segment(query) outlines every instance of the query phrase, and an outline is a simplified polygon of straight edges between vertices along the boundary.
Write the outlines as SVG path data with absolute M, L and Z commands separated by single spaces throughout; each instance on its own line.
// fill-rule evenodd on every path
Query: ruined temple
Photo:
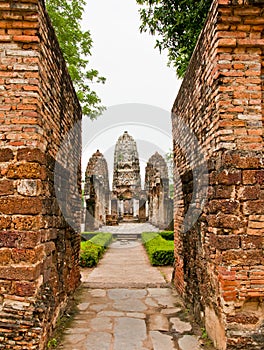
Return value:
M 85 230 L 90 231 L 98 228 L 104 224 L 111 225 L 116 225 L 120 222 L 144 222 L 148 221 L 161 229 L 168 228 L 173 221 L 173 208 L 172 199 L 170 199 L 169 188 L 168 168 L 165 159 L 157 152 L 150 158 L 147 164 L 145 178 L 145 189 L 141 189 L 141 183 L 139 159 L 136 143 L 132 136 L 126 131 L 118 139 L 115 147 L 114 158 L 113 182 L 112 191 L 109 190 L 108 171 L 106 160 L 102 154 L 97 150 L 90 159 L 86 169 L 85 178 L 84 196 L 85 200 Z
M 111 209 L 113 215 L 118 215 L 119 220 L 127 221 L 138 220 L 139 212 L 139 200 L 142 195 L 139 159 L 136 143 L 126 130 L 123 135 L 119 137 L 115 147 L 114 158 L 114 166 L 113 179 L 112 194 Z
M 102 153 L 101 154 L 98 149 L 92 156 L 89 161 L 86 169 L 85 178 L 84 194 L 86 210 L 85 217 L 85 231 L 89 231 L 91 230 L 98 229 L 101 225 L 106 223 L 106 216 L 109 210 L 109 203 L 110 195 L 107 163 Z
M 264 23 L 263 0 L 213 0 L 204 29 L 200 36 L 172 111 L 175 198 L 174 229 L 175 258 L 174 283 L 177 291 L 219 350 L 263 350 L 264 338 L 264 270 L 263 247 L 264 225 L 264 201 L 263 122 L 264 50 L 263 41 Z M 1 1 L 1 62 L 0 66 L 2 131 L 0 154 L 1 175 L 0 198 L 0 299 L 0 349 L 46 349 L 54 327 L 80 283 L 79 255 L 81 230 L 79 214 L 81 186 L 80 158 L 81 154 L 81 108 L 44 4 L 44 0 L 18 0 L 14 1 Z M 141 189 L 138 156 L 134 140 L 125 132 L 117 146 L 113 196 L 121 215 L 144 218 L 144 193 Z M 93 197 L 96 216 L 103 222 L 104 216 L 103 204 L 107 212 L 107 189 L 107 166 L 100 151 L 91 163 L 87 172 L 86 196 Z M 153 161 L 148 164 L 147 188 L 149 200 L 159 203 L 167 188 L 162 165 Z M 128 212 L 124 207 L 124 200 L 128 201 Z M 138 199 L 139 210 L 133 209 Z M 128 182 L 123 181 L 126 176 L 132 176 Z
M 172 200 L 170 197 L 169 189 L 169 185 L 168 168 L 165 159 L 157 152 L 150 157 L 147 163 L 145 174 L 145 189 L 147 193 L 148 207 L 148 218 L 149 222 L 158 227 L 164 229 L 169 227 L 173 220 L 173 205 Z

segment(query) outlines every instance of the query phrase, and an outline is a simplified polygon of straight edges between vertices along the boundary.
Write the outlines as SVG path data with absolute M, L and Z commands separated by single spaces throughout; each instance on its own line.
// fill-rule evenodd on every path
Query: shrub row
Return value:
M 111 242 L 112 240 L 112 234 L 110 233 L 98 233 L 90 239 L 91 240 L 81 242 L 80 257 L 80 266 L 85 267 L 92 267 L 97 265 L 100 259 L 103 255 L 106 249 Z
M 159 232 L 159 235 L 166 240 L 173 241 L 174 241 L 174 231 L 161 231 L 163 232 Z
M 84 241 L 90 240 L 90 239 L 98 234 L 98 232 L 82 232 L 81 235 L 81 240 Z
M 98 233 L 98 234 L 91 238 L 90 241 L 91 242 L 95 244 L 103 247 L 106 248 L 109 246 L 112 241 L 112 234 L 110 233 Z
M 174 259 L 174 242 L 172 241 L 166 240 L 163 238 L 157 233 L 156 233 L 150 232 L 152 233 L 142 233 L 142 238 L 143 244 L 146 250 L 150 260 L 151 264 L 156 266 L 173 265 Z

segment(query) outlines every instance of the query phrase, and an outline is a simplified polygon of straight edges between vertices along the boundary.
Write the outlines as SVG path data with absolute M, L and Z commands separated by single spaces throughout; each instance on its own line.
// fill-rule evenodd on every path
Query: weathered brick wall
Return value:
M 81 117 L 81 110 L 69 76 L 53 30 L 42 0 L 0 1 L 0 168 L 1 173 L 0 186 L 0 349 L 43 349 L 48 336 L 55 321 L 71 294 L 79 284 L 80 275 L 78 264 L 80 235 L 67 224 L 56 199 L 54 179 L 54 170 L 59 169 L 56 181 L 60 183 L 65 202 L 64 211 L 69 209 L 67 203 L 70 202 L 70 209 L 79 205 L 80 178 L 80 124 L 75 129 L 70 156 L 64 147 L 65 160 L 60 156 L 59 166 L 55 167 L 59 147 L 65 135 Z M 76 221 L 76 227 L 80 224 L 76 212 L 69 219 Z
M 263 349 L 264 339 L 264 266 L 263 261 L 264 211 L 263 113 L 263 93 L 264 8 L 260 1 L 250 1 L 251 5 L 233 5 L 227 0 L 215 0 L 212 5 L 211 12 L 201 35 L 187 73 L 173 107 L 173 128 L 176 188 L 175 205 L 175 286 L 191 305 L 197 319 L 204 321 L 208 332 L 218 349 Z M 205 178 L 208 169 L 209 182 L 207 200 L 203 208 L 203 201 L 192 198 L 195 184 Z M 201 210 L 198 221 L 184 234 L 183 219 L 188 210 Z M 195 148 L 192 133 L 197 139 L 202 151 L 191 153 Z M 200 178 L 195 172 L 199 168 L 200 173 L 205 172 Z M 204 154 L 205 162 L 200 154 Z

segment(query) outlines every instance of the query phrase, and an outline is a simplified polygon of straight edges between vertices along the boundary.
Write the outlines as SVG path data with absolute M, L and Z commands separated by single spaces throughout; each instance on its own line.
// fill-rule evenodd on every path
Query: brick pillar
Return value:
M 173 109 L 173 124 L 176 184 L 175 215 L 175 286 L 191 306 L 198 320 L 204 322 L 208 333 L 213 340 L 217 349 L 225 350 L 246 349 L 262 349 L 264 336 L 263 298 L 264 294 L 263 263 L 264 210 L 263 117 L 263 43 L 264 19 L 263 6 L 257 1 L 250 1 L 251 5 L 232 4 L 224 0 L 214 0 L 207 22 L 201 35 Z M 202 163 L 202 159 L 197 153 L 189 162 L 186 151 L 191 149 L 190 134 L 197 138 L 205 159 L 203 168 L 208 170 L 209 180 L 207 202 L 200 197 L 200 202 L 192 202 L 195 181 L 201 181 L 194 175 L 196 170 Z M 201 210 L 199 218 L 186 233 L 182 231 L 182 223 L 190 207 Z M 180 145 L 178 141 L 186 136 L 180 127 L 184 123 L 191 130 Z
M 81 110 L 54 33 L 44 7 L 43 1 L 1 1 L 0 24 L 0 126 L 1 131 L 0 168 L 0 306 L 0 347 L 6 349 L 44 349 L 49 335 L 60 313 L 66 306 L 68 299 L 79 283 L 79 252 L 80 236 L 66 221 L 55 194 L 54 174 L 57 155 L 64 137 L 77 121 L 81 120 Z M 80 185 L 80 142 L 81 128 L 77 125 L 71 156 L 60 161 L 60 184 L 62 190 L 69 189 L 63 193 L 65 210 L 78 208 Z M 78 228 L 78 214 L 69 210 L 69 216 L 73 215 Z M 77 172 L 77 184 L 72 175 Z

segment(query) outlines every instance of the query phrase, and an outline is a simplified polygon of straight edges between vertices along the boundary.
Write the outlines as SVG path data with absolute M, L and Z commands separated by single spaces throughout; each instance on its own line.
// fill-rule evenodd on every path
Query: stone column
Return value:
M 96 204 L 94 199 L 89 199 L 87 200 L 86 201 L 86 207 L 85 224 L 85 230 L 86 232 L 93 231 L 95 228 L 95 220 Z
M 139 215 L 139 200 L 137 199 L 133 199 L 133 215 L 134 217 L 138 217 Z
M 116 215 L 117 217 L 118 213 L 118 203 L 117 199 L 112 199 L 111 202 L 111 214 L 112 216 Z
M 139 202 L 139 221 L 142 222 L 146 222 L 146 200 L 144 199 L 140 199 Z

